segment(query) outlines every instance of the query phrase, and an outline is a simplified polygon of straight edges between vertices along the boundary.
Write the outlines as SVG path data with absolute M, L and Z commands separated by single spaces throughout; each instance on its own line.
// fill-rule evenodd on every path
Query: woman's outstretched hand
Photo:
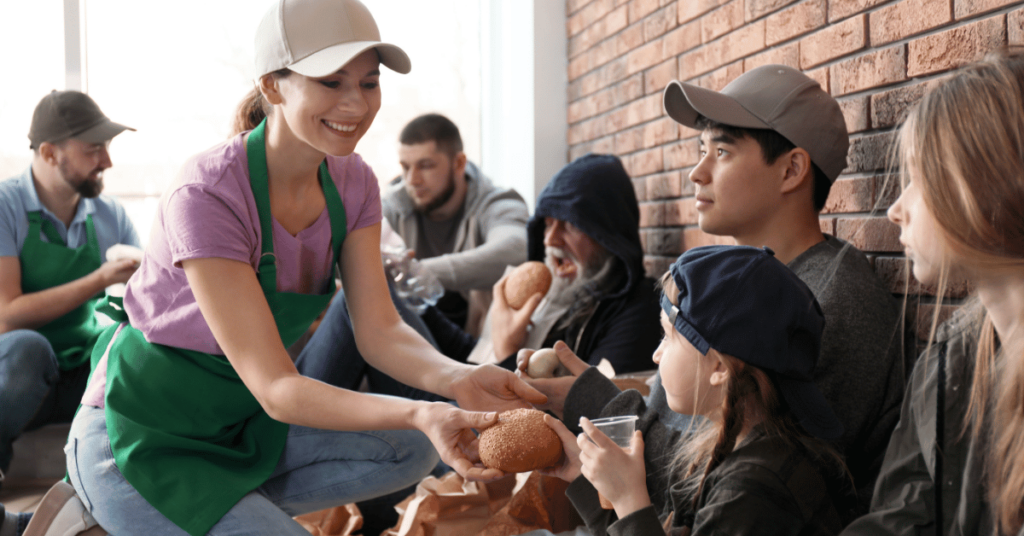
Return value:
M 480 460 L 478 449 L 478 439 L 473 430 L 481 430 L 497 423 L 498 419 L 496 412 L 476 412 L 466 411 L 445 402 L 423 403 L 417 411 L 415 426 L 425 433 L 433 444 L 442 460 L 467 480 L 492 481 L 505 475 L 502 471 L 484 467 Z
M 543 404 L 547 402 L 547 397 L 510 371 L 493 365 L 465 367 L 451 385 L 454 397 L 460 408 L 477 411 L 503 411 L 521 408 L 530 408 L 532 404 Z

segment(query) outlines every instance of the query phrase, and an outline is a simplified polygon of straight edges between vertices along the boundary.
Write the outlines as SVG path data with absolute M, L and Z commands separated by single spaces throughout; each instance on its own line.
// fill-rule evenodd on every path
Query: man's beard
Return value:
M 79 175 L 72 170 L 70 164 L 67 159 L 62 159 L 58 164 L 58 169 L 65 182 L 69 185 L 81 196 L 85 198 L 96 198 L 102 191 L 104 186 L 102 176 L 100 173 L 96 179 L 89 178 L 98 172 L 103 172 L 99 169 L 95 169 L 84 176 Z
M 453 197 L 456 187 L 455 174 L 455 170 L 453 167 L 449 172 L 447 183 L 444 189 L 433 199 L 422 205 L 416 205 L 416 210 L 424 215 L 428 215 L 447 203 Z
M 606 277 L 605 268 L 611 255 L 606 252 L 602 252 L 585 265 L 568 252 L 560 248 L 548 247 L 545 250 L 545 264 L 553 274 L 557 274 L 555 257 L 559 257 L 575 264 L 576 268 L 576 276 L 570 281 L 566 278 L 554 275 L 552 284 L 548 293 L 549 300 L 555 304 L 568 305 L 587 295 L 589 291 L 597 287 L 599 282 Z

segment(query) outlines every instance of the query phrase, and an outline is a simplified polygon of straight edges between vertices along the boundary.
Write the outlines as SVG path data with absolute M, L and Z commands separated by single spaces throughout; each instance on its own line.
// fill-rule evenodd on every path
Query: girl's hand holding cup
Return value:
M 585 433 L 578 437 L 576 443 L 580 450 L 581 473 L 592 483 L 603 499 L 602 506 L 606 508 L 613 507 L 620 518 L 645 507 L 651 504 L 646 485 L 646 471 L 643 457 L 644 447 L 642 435 L 639 431 L 616 436 L 625 444 L 625 438 L 629 438 L 628 447 L 620 446 L 594 423 L 596 422 L 606 428 L 621 429 L 628 425 L 627 431 L 635 426 L 636 416 L 627 416 L 594 421 L 582 417 L 579 424 Z

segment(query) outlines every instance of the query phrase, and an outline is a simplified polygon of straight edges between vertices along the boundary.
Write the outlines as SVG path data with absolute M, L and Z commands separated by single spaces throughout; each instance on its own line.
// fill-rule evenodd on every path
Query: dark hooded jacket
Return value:
M 661 338 L 658 298 L 654 281 L 644 276 L 643 253 L 639 235 L 639 208 L 631 180 L 617 156 L 588 154 L 568 164 L 556 174 L 539 195 L 534 216 L 530 220 L 527 227 L 529 260 L 544 261 L 544 219 L 550 217 L 571 223 L 616 257 L 625 275 L 620 284 L 599 294 L 599 305 L 586 321 L 548 336 L 549 344 L 559 339 L 564 340 L 579 357 L 594 366 L 603 358 L 611 362 L 617 374 L 657 368 L 651 358 Z M 465 360 L 476 341 L 463 336 L 443 333 L 451 331 L 437 328 L 442 321 L 436 311 L 428 310 L 424 317 L 443 352 L 450 357 Z M 502 364 L 508 368 L 515 368 L 515 356 L 509 356 Z

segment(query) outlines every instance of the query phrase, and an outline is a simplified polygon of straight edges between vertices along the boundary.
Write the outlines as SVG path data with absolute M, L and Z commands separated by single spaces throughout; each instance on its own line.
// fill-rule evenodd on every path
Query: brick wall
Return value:
M 646 270 L 653 276 L 661 275 L 676 256 L 691 247 L 724 241 L 699 231 L 688 172 L 698 162 L 697 132 L 672 122 L 663 111 L 660 93 L 673 78 L 717 90 L 742 73 L 765 63 L 782 63 L 802 70 L 839 100 L 851 137 L 847 168 L 834 185 L 821 218 L 822 230 L 847 240 L 867 252 L 894 293 L 903 294 L 906 287 L 897 227 L 886 220 L 884 211 L 895 198 L 892 180 L 886 181 L 887 150 L 906 109 L 920 98 L 926 86 L 951 68 L 1004 44 L 1024 44 L 1024 1 L 992 0 L 566 0 L 568 44 L 568 140 L 571 159 L 592 151 L 620 155 L 633 180 L 640 204 Z M 909 291 L 927 298 L 929 293 L 912 282 Z

